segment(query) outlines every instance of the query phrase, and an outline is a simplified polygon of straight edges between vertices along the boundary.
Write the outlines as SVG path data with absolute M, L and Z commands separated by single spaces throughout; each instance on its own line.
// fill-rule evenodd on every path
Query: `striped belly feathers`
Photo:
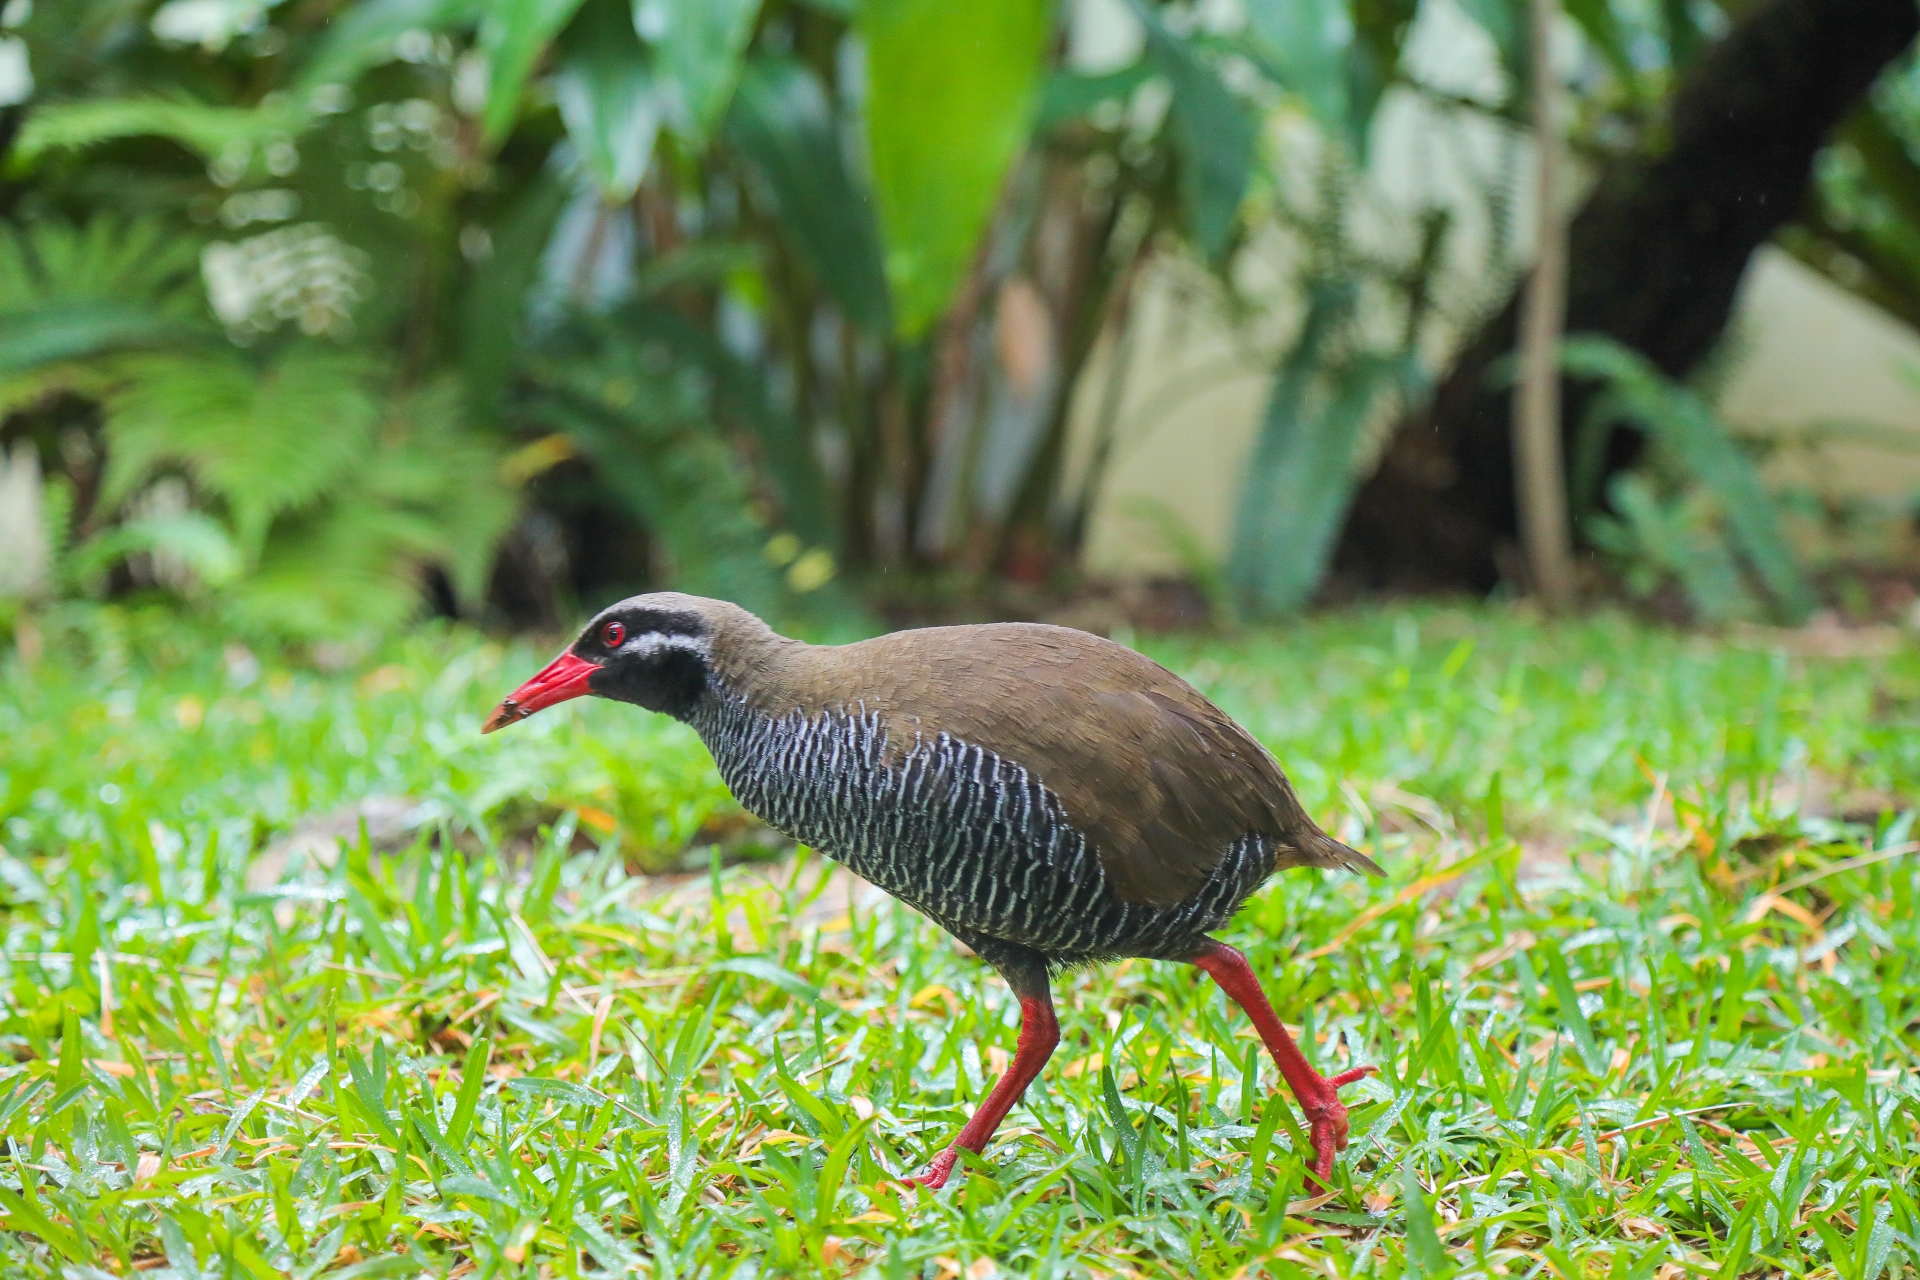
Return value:
M 1021 764 L 945 734 L 917 738 L 903 751 L 893 749 L 879 715 L 861 711 L 765 716 L 737 699 L 714 697 L 693 720 L 737 800 L 771 826 L 833 858 L 956 933 L 975 933 L 1025 946 L 1067 963 L 1112 955 L 1183 954 L 1202 931 L 1218 927 L 1273 868 L 1272 842 L 1252 835 L 1236 843 L 1200 890 L 1183 902 L 1162 906 L 1118 899 L 1087 837 L 1069 821 L 1059 799 Z

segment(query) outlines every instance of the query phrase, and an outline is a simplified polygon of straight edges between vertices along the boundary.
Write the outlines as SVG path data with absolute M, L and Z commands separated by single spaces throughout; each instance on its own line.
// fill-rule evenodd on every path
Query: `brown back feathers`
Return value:
M 1036 624 L 1001 624 L 904 631 L 845 646 L 814 647 L 781 638 L 746 612 L 722 605 L 707 612 L 715 668 L 735 690 L 771 713 L 878 712 L 894 751 L 945 733 L 1019 764 L 1058 796 L 1070 821 L 1089 837 L 1115 892 L 1129 901 L 1171 904 L 1197 891 L 1234 842 L 1252 833 L 1274 838 L 1278 865 L 1340 866 L 1381 874 L 1373 862 L 1323 833 L 1302 810 L 1278 764 L 1260 744 L 1183 680 L 1130 649 L 1084 632 Z

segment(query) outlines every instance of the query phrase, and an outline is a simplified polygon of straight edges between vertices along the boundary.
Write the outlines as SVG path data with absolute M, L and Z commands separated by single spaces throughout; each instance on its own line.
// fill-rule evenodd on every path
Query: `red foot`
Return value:
M 958 1149 L 950 1148 L 938 1154 L 922 1173 L 903 1178 L 902 1185 L 924 1187 L 930 1190 L 938 1190 L 944 1186 L 959 1157 Z
M 1308 1181 L 1316 1195 L 1327 1190 L 1325 1183 L 1331 1176 L 1335 1154 L 1348 1146 L 1348 1109 L 1339 1101 L 1336 1091 L 1375 1072 L 1378 1068 L 1367 1066 L 1352 1069 L 1330 1078 L 1314 1076 L 1318 1089 L 1307 1087 L 1299 1097 L 1301 1108 L 1310 1125 L 1310 1139 L 1315 1153 L 1314 1178 Z

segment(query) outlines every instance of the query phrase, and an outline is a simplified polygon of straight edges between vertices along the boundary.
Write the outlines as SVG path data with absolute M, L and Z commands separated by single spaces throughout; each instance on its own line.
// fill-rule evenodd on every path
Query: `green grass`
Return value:
M 1892 797 L 1920 795 L 1920 654 L 1819 661 L 1598 619 L 1548 626 L 1492 612 L 1426 608 L 1328 617 L 1281 633 L 1149 644 L 1261 735 L 1291 770 L 1309 807 L 1391 868 L 1385 885 L 1295 872 L 1257 896 L 1228 930 L 1319 1060 L 1378 1064 L 1381 1076 L 1348 1090 L 1355 1132 L 1330 1201 L 1305 1204 L 1294 1114 L 1249 1026 L 1192 970 L 1134 962 L 1061 979 L 1062 1049 L 979 1166 L 936 1197 L 886 1189 L 946 1143 L 1014 1044 L 1017 1008 L 1002 985 L 931 926 L 891 904 L 796 924 L 827 869 L 818 859 L 712 871 L 711 893 L 661 898 L 627 868 L 740 846 L 736 813 L 690 733 L 623 707 L 574 705 L 483 740 L 475 729 L 489 705 L 548 655 L 449 630 L 423 630 L 332 676 L 237 652 L 144 615 L 100 611 L 47 638 L 49 658 L 0 668 L 0 875 L 4 944 L 0 1275 L 321 1275 L 969 1275 L 1514 1274 L 1871 1276 L 1920 1264 L 1913 1031 L 1920 1014 L 1911 818 Z M 248 864 L 303 817 L 374 796 L 405 796 L 427 820 L 412 846 L 289 861 L 280 882 L 249 891 Z M 1881 792 L 1857 825 L 1821 813 L 1820 794 Z

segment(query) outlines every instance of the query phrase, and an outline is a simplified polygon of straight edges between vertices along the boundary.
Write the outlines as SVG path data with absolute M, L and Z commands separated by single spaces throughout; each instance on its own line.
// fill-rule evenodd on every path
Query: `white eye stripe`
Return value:
M 618 652 L 636 657 L 645 657 L 668 650 L 678 650 L 692 653 L 705 657 L 709 651 L 705 638 L 681 634 L 668 634 L 657 632 L 646 632 L 632 637 L 619 648 Z

